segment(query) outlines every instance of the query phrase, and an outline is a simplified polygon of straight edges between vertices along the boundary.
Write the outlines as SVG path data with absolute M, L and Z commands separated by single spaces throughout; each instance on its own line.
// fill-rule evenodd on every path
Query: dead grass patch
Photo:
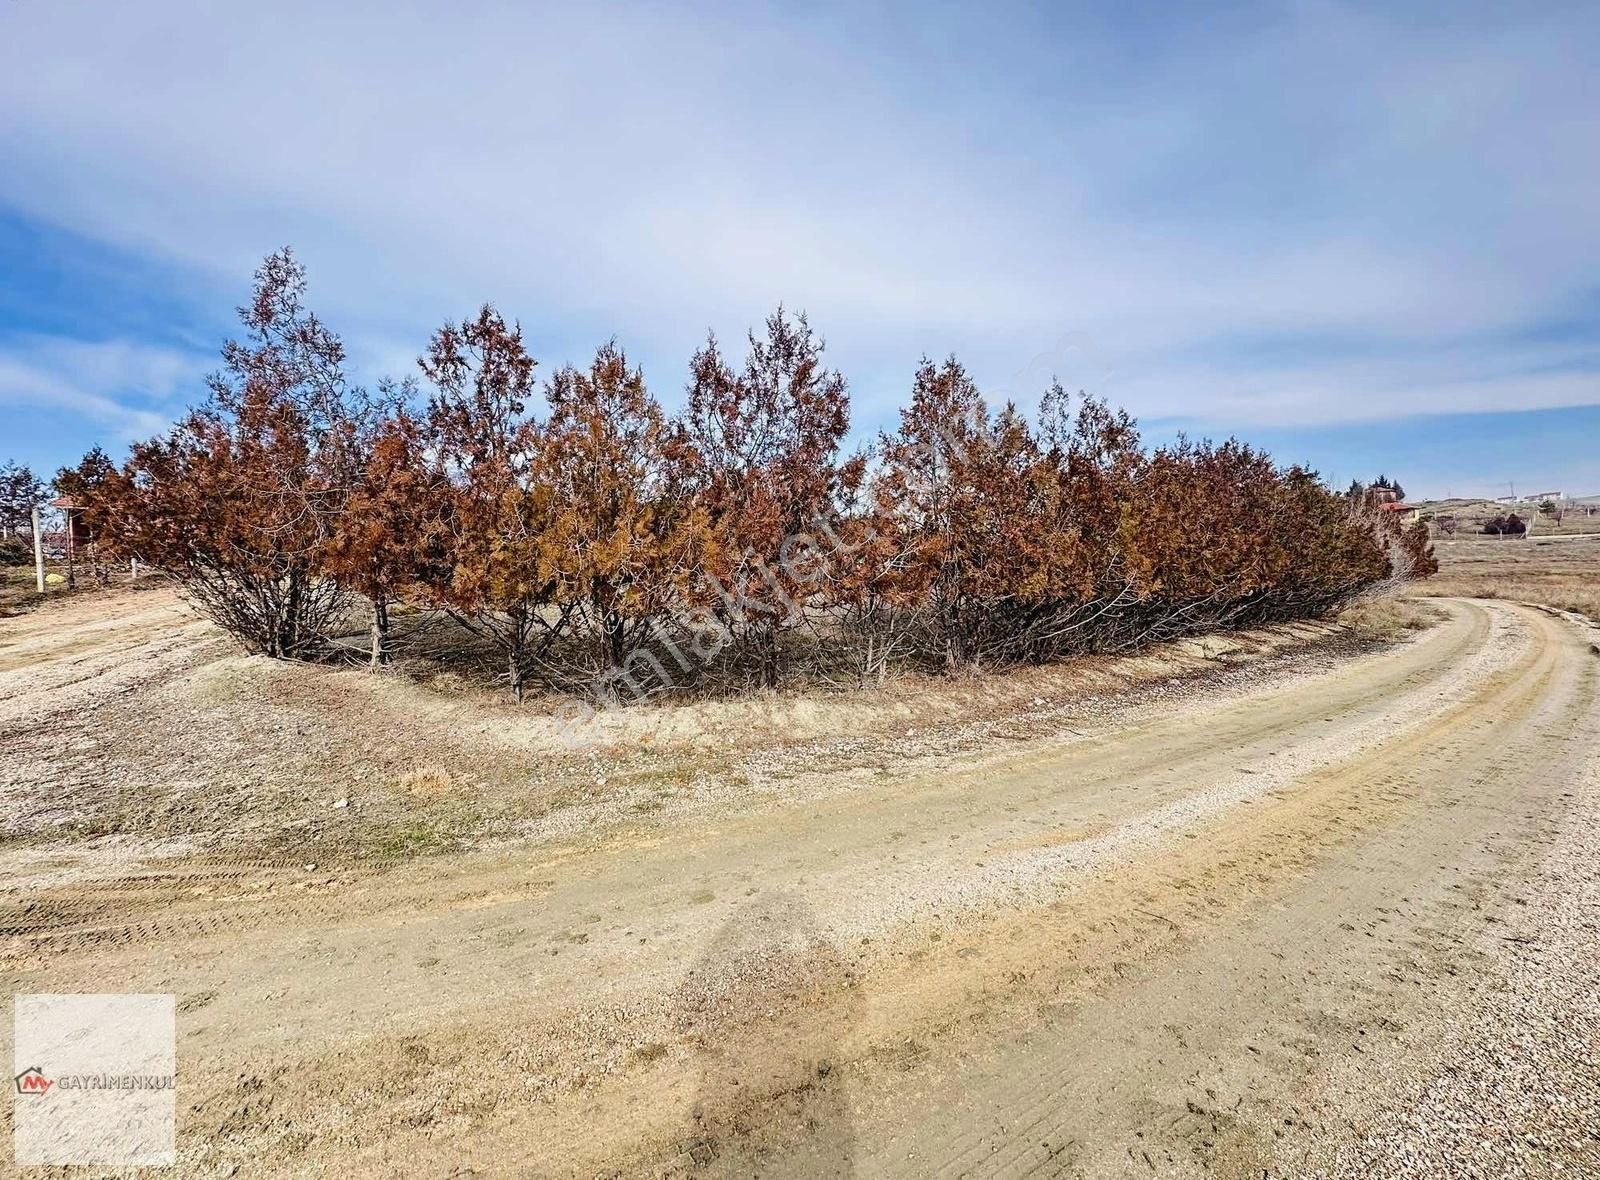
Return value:
M 437 796 L 450 793 L 455 788 L 455 782 L 448 770 L 437 766 L 427 766 L 413 769 L 401 777 L 397 785 L 401 792 L 416 796 Z
M 1340 613 L 1338 621 L 1360 639 L 1387 642 L 1397 640 L 1413 632 L 1427 628 L 1435 621 L 1435 611 L 1417 600 L 1385 595 L 1359 600 Z

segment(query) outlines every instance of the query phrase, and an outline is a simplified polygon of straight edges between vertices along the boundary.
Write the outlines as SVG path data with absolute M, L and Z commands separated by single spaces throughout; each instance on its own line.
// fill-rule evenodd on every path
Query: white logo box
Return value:
M 26 994 L 14 996 L 14 1150 L 17 1165 L 82 1165 L 161 1166 L 175 1163 L 176 1081 L 175 1000 L 172 994 Z

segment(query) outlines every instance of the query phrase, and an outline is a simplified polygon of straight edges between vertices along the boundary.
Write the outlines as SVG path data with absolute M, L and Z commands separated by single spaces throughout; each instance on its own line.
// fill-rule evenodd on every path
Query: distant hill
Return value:
M 1511 513 L 1532 521 L 1535 535 L 1558 535 L 1600 533 L 1600 495 L 1564 498 L 1565 515 L 1559 527 L 1551 517 L 1538 512 L 1538 502 L 1503 503 L 1481 498 L 1457 498 L 1411 501 L 1423 520 L 1446 516 L 1456 517 L 1458 535 L 1469 535 L 1481 532 L 1483 521 Z

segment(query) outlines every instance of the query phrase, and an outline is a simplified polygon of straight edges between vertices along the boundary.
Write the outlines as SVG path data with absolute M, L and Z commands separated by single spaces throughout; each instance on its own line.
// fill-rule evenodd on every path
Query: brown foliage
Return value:
M 714 337 L 692 359 L 686 419 L 688 482 L 707 518 L 711 535 L 702 556 L 700 595 L 730 636 L 729 655 L 753 655 L 761 684 L 774 687 L 779 680 L 779 636 L 803 621 L 806 603 L 819 593 L 830 573 L 820 534 L 839 517 L 841 506 L 861 484 L 866 463 L 859 456 L 841 463 L 838 452 L 849 427 L 848 389 L 842 374 L 822 367 L 823 344 L 802 315 L 789 317 L 781 307 L 766 320 L 764 337 L 751 332 L 745 366 L 736 373 L 724 360 Z
M 509 324 L 487 304 L 474 319 L 440 328 L 418 365 L 435 390 L 428 406 L 429 439 L 442 477 L 440 502 L 433 508 L 449 536 L 450 561 L 425 581 L 429 595 L 502 651 L 514 696 L 520 701 L 532 662 L 561 635 L 573 607 L 563 603 L 553 619 L 545 609 L 554 604 L 558 581 L 544 545 L 544 532 L 551 518 L 554 490 L 535 476 L 540 426 L 527 412 L 534 390 L 535 362 L 525 348 L 520 327 Z
M 248 341 L 229 341 L 223 348 L 223 369 L 208 379 L 210 396 L 163 437 L 133 446 L 128 463 L 91 498 L 90 522 L 123 552 L 171 573 L 202 608 L 241 639 L 248 650 L 275 656 L 308 656 L 321 650 L 344 597 L 341 585 L 317 574 L 346 492 L 341 430 L 356 414 L 357 399 L 344 383 L 342 343 L 303 307 L 305 275 L 288 249 L 270 256 L 257 273 L 252 302 L 240 310 Z
M 628 655 L 647 640 L 650 628 L 677 602 L 684 601 L 694 585 L 697 561 L 707 552 L 707 513 L 689 494 L 682 432 L 670 426 L 658 402 L 647 392 L 641 371 L 629 368 L 624 353 L 612 342 L 599 349 L 587 373 L 569 367 L 556 374 L 546 390 L 552 413 L 538 445 L 538 477 L 553 490 L 553 508 L 542 539 L 558 599 L 575 602 L 581 631 L 593 638 L 594 670 L 623 669 Z
M 1326 614 L 1386 578 L 1427 577 L 1435 568 L 1424 525 L 1403 526 L 1363 489 L 1337 496 L 1307 470 L 1281 467 L 1247 444 L 1183 441 L 1147 452 L 1129 415 L 1052 385 L 1034 426 L 1011 404 L 993 411 L 958 361 L 921 362 L 896 430 L 880 437 L 873 459 L 840 453 L 849 427 L 849 390 L 803 316 L 774 313 L 735 370 L 712 338 L 692 359 L 684 414 L 670 418 L 613 341 L 584 369 L 562 368 L 539 390 L 521 330 L 490 307 L 436 332 L 419 364 L 430 394 L 419 411 L 409 382 L 369 396 L 344 384 L 340 342 L 303 308 L 304 274 L 286 251 L 266 260 L 243 316 L 249 341 L 229 344 L 208 400 L 163 438 L 137 445 L 122 471 L 97 473 L 91 517 L 122 550 L 171 573 L 252 650 L 297 657 L 324 650 L 337 613 L 356 595 L 370 603 L 373 663 L 387 659 L 390 606 L 442 607 L 498 651 L 504 674 L 519 699 L 530 680 L 617 700 L 717 674 L 725 684 L 773 684 L 802 658 L 815 673 L 864 679 L 905 661 L 943 668 L 1057 658 L 1075 651 L 1117 649 L 1176 634 Z
M 391 607 L 407 598 L 426 598 L 428 588 L 448 584 L 452 572 L 453 538 L 447 529 L 448 480 L 428 454 L 429 439 L 423 424 L 405 407 L 403 391 L 386 398 L 389 411 L 353 440 L 348 489 L 318 567 L 320 573 L 367 599 L 371 615 L 370 663 L 377 666 L 390 661 Z

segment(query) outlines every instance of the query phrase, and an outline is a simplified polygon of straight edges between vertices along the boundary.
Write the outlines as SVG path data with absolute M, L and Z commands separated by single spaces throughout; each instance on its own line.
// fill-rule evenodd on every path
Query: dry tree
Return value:
M 88 507 L 92 524 L 114 541 L 119 551 L 170 574 L 188 596 L 251 651 L 284 658 L 322 653 L 347 601 L 344 587 L 318 570 L 348 490 L 336 452 L 361 396 L 344 381 L 342 343 L 304 305 L 306 273 L 287 248 L 268 257 L 256 274 L 251 301 L 239 310 L 247 338 L 224 345 L 222 368 L 207 379 L 209 396 L 162 437 L 134 445 L 123 469 L 106 479 Z
M 1128 414 L 1052 384 L 1033 423 L 1012 404 L 993 409 L 956 359 L 918 365 L 906 407 L 871 455 L 842 453 L 850 419 L 848 387 L 804 317 L 773 313 L 736 369 L 712 339 L 692 357 L 685 411 L 669 417 L 615 341 L 600 347 L 587 369 L 561 368 L 540 391 L 521 330 L 490 307 L 436 332 L 419 364 L 429 389 L 424 408 L 412 383 L 381 385 L 375 397 L 345 382 L 340 341 L 304 308 L 305 274 L 286 250 L 265 261 L 243 316 L 248 340 L 227 345 L 207 400 L 163 437 L 136 445 L 122 470 L 91 472 L 90 521 L 123 551 L 172 574 L 195 600 L 254 651 L 293 657 L 321 653 L 349 601 L 368 602 L 373 665 L 389 658 L 391 609 L 400 602 L 443 608 L 492 647 L 518 700 L 531 680 L 615 702 L 699 681 L 776 687 L 789 672 L 864 682 L 905 663 L 942 670 L 1053 660 L 1080 651 L 1115 651 L 1178 635 L 1323 615 L 1367 591 L 1436 571 L 1425 524 L 1401 524 L 1391 480 L 1336 495 L 1316 475 L 1237 441 L 1180 440 L 1147 450 Z

